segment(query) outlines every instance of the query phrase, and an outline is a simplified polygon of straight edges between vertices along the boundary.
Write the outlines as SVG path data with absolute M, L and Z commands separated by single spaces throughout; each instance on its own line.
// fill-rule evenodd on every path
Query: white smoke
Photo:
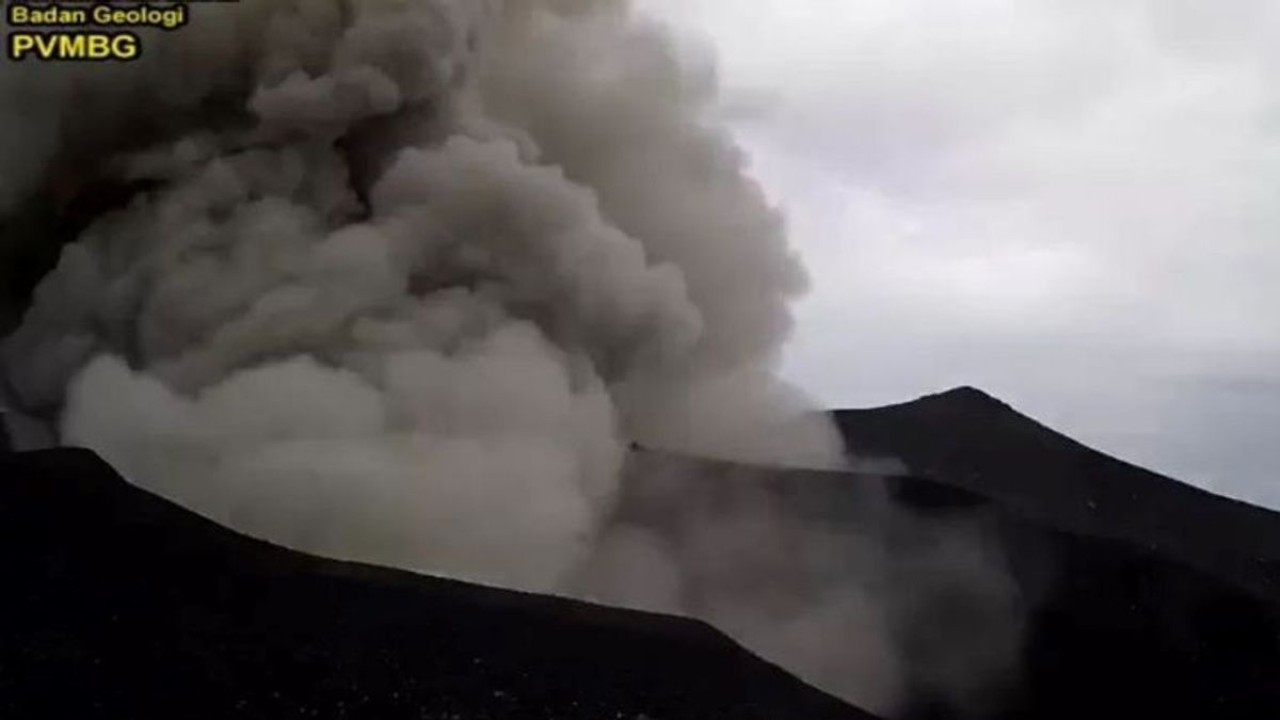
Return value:
M 4 377 L 17 406 L 57 421 L 61 443 L 93 447 L 133 481 L 238 529 L 304 550 L 541 591 L 611 593 L 610 600 L 698 614 L 718 621 L 754 647 L 862 702 L 886 708 L 901 690 L 884 595 L 864 587 L 830 538 L 813 539 L 762 510 L 716 520 L 671 555 L 641 529 L 610 529 L 629 443 L 774 464 L 827 467 L 842 462 L 835 433 L 774 372 L 789 326 L 788 302 L 804 289 L 804 274 L 785 243 L 783 222 L 744 171 L 744 159 L 725 133 L 704 121 L 716 88 L 711 72 L 681 64 L 663 31 L 636 18 L 624 0 L 244 0 L 236 4 L 192 5 L 193 23 L 178 33 L 149 35 L 141 62 L 120 66 L 0 67 L 2 116 L 0 214 L 41 194 L 99 178 L 138 188 L 126 205 L 93 219 L 41 284 L 20 325 L 0 346 Z M 760 558 L 781 537 L 807 546 L 811 560 L 774 582 L 832 582 L 814 592 L 782 593 L 783 626 L 769 596 L 740 584 L 789 567 L 788 556 Z M 697 603 L 672 598 L 692 588 L 710 588 Z M 855 638 L 846 645 L 826 642 L 832 632 Z M 43 242 L 41 237 L 3 237 L 5 243 Z

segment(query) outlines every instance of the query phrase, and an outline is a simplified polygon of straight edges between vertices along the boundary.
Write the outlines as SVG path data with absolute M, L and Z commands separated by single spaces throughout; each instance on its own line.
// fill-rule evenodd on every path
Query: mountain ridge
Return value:
M 86 450 L 0 455 L 0 575 L 15 592 L 0 594 L 0 716 L 109 718 L 234 717 L 249 712 L 274 718 L 310 717 L 317 708 L 378 720 L 419 717 L 405 708 L 426 708 L 426 717 L 598 719 L 615 715 L 656 720 L 870 718 L 755 657 L 705 624 L 305 556 L 238 535 L 129 485 Z M 1236 524 L 1238 506 L 1180 490 L 1179 483 L 1104 457 L 975 390 L 902 404 L 845 419 L 844 431 L 866 430 L 922 476 L 770 468 L 635 451 L 635 481 L 625 485 L 618 518 L 673 542 L 719 517 L 730 523 L 761 510 L 793 530 L 773 540 L 786 548 L 809 528 L 891 553 L 941 548 L 942 565 L 910 558 L 887 568 L 915 609 L 893 624 L 908 680 L 903 720 L 1076 720 L 1080 717 L 1251 720 L 1280 715 L 1280 601 L 1270 589 L 1247 523 Z M 1007 620 L 1018 633 L 1017 664 L 997 693 L 972 706 L 950 695 L 931 666 L 953 667 L 967 646 L 992 640 L 969 627 L 975 619 L 999 620 L 1010 598 L 1020 605 Z M 948 546 L 966 539 L 986 542 L 1013 595 L 989 595 L 991 588 L 946 564 Z M 756 561 L 773 557 L 804 586 L 832 568 L 805 568 L 801 555 L 773 552 L 769 542 L 734 566 L 751 573 Z M 1110 495 L 1082 518 L 1075 513 L 1110 484 L 1133 503 L 1111 506 Z M 1268 539 L 1280 516 L 1265 512 L 1252 516 Z M 823 634 L 834 647 L 858 638 Z M 1024 482 L 1041 470 L 1050 483 Z M 215 697 L 192 711 L 193 698 Z
M 1172 548 L 1206 570 L 1228 572 L 1234 580 L 1273 598 L 1280 598 L 1280 513 L 1216 494 L 1113 457 L 1077 441 L 975 388 L 967 387 L 925 396 L 909 402 L 871 409 L 839 410 L 831 413 L 851 454 L 896 458 L 909 468 L 911 474 L 969 490 L 1067 530 Z
M 58 450 L 0 456 L 0 567 L 10 591 L 0 594 L 0 715 L 27 718 L 315 717 L 422 718 L 730 718 L 773 720 L 793 708 L 807 718 L 866 720 L 870 717 L 751 655 L 719 631 L 697 621 L 628 611 L 307 556 L 235 533 L 128 484 L 87 450 Z

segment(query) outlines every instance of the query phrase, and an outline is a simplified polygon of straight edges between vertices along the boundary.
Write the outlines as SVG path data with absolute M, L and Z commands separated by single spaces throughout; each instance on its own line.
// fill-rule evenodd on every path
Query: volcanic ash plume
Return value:
M 310 552 L 704 617 L 813 682 L 876 709 L 890 709 L 911 686 L 957 685 L 1004 671 L 1016 624 L 1000 561 L 988 561 L 980 523 L 938 529 L 850 491 L 844 475 L 796 484 L 799 501 L 773 486 L 772 470 L 690 460 L 681 453 L 775 465 L 828 466 L 841 461 L 834 432 L 774 375 L 778 352 L 789 328 L 788 303 L 805 281 L 784 240 L 782 223 L 743 171 L 743 159 L 724 135 L 701 120 L 715 95 L 709 73 L 680 63 L 662 31 L 639 20 L 623 0 L 244 0 L 191 6 L 192 22 L 180 32 L 149 35 L 141 61 L 122 65 L 0 65 L 0 325 L 14 328 L 0 346 L 0 405 L 44 422 L 62 444 L 91 446 L 133 481 L 233 527 Z M 632 442 L 677 453 L 634 453 L 622 464 Z M 41 427 L 27 423 L 18 442 L 38 443 Z M 44 276 L 30 299 L 24 274 Z
M 781 223 L 743 172 L 733 145 L 699 120 L 713 88 L 707 76 L 681 68 L 660 32 L 637 21 L 623 2 L 412 0 L 246 0 L 237 4 L 196 7 L 186 30 L 149 37 L 142 62 L 110 67 L 5 66 L 6 111 L 4 208 L 90 178 L 130 189 L 123 203 L 94 216 L 45 278 L 19 326 L 3 345 L 4 372 L 17 405 L 58 421 L 62 443 L 94 447 L 133 480 L 232 526 L 307 550 L 541 590 L 557 590 L 582 560 L 615 498 L 621 461 L 629 441 L 725 456 L 804 463 L 830 460 L 826 427 L 796 430 L 786 420 L 799 407 L 771 371 L 788 324 L 787 300 L 803 288 L 803 277 L 781 238 Z M 5 243 L 49 243 L 46 237 L 5 237 Z

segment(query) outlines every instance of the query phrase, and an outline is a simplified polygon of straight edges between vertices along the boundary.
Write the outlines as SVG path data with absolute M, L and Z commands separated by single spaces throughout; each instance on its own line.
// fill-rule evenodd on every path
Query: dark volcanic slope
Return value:
M 1177 558 L 1273 598 L 1280 598 L 1280 517 L 1276 513 L 1208 493 L 1093 450 L 1021 414 L 1005 404 L 973 388 L 961 388 L 903 404 L 867 410 L 844 410 L 834 414 L 851 451 L 862 455 L 898 457 L 914 474 L 975 492 L 1042 523 L 1089 536 L 1122 539 Z
M 926 507 L 941 504 L 996 507 L 1009 566 L 1028 603 L 1020 683 L 992 717 L 1018 718 L 1143 717 L 1170 718 L 1280 718 L 1280 594 L 1277 590 L 1280 526 L 1278 514 L 1210 494 L 1098 453 L 1033 421 L 979 391 L 966 388 L 887 408 L 839 412 L 836 416 L 852 450 L 866 455 L 899 457 L 913 472 L 937 482 L 907 478 L 894 481 L 903 502 Z
M 753 718 L 772 720 L 866 717 L 746 653 L 714 630 L 696 622 L 621 611 L 308 557 L 236 535 L 126 484 L 91 454 L 80 450 L 0 456 L 0 717 L 19 719 L 326 718 L 443 718 L 672 719 Z
M 826 538 L 846 538 L 852 558 L 875 546 L 888 558 L 887 575 L 875 578 L 901 613 L 890 616 L 910 695 L 904 717 L 913 719 L 1064 720 L 1103 718 L 1178 720 L 1274 720 L 1280 717 L 1280 602 L 1247 588 L 1235 575 L 1195 567 L 1173 548 L 1134 538 L 1133 528 L 1118 527 L 1106 535 L 1068 529 L 1069 523 L 951 484 L 905 475 L 884 480 L 894 510 L 877 509 L 878 479 L 859 474 L 742 467 L 696 459 L 667 458 L 665 464 L 687 466 L 665 476 L 686 485 L 678 491 L 635 488 L 623 504 L 624 520 L 655 530 L 673 546 L 692 529 L 770 502 L 773 509 L 798 521 L 783 526 L 816 528 Z M 994 694 L 962 708 L 944 681 L 951 672 L 983 663 L 983 650 L 999 646 L 1008 627 L 1018 634 L 1015 666 L 1000 674 Z M 992 541 L 991 562 L 1013 582 L 1016 608 L 1006 608 L 1004 594 L 991 592 L 989 573 L 973 573 L 963 561 L 952 564 L 936 545 L 953 548 L 977 539 Z M 771 578 L 797 588 L 830 580 L 831 566 L 807 568 L 802 544 L 791 540 L 781 568 L 765 566 Z M 833 647 L 860 640 L 837 631 L 823 639 Z M 1170 505 L 1156 497 L 1151 512 L 1158 514 Z M 999 472 L 998 455 L 990 471 Z

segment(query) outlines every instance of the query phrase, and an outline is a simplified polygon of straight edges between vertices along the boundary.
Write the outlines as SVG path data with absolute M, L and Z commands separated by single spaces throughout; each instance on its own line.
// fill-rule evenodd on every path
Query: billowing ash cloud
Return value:
M 149 38 L 145 62 L 105 69 L 6 68 L 6 103 L 29 111 L 8 115 L 6 199 L 100 178 L 137 189 L 124 206 L 98 217 L 64 253 L 3 350 L 4 371 L 22 407 L 61 418 L 62 441 L 97 448 L 132 478 L 234 526 L 310 550 L 549 590 L 577 563 L 614 497 L 621 457 L 629 440 L 719 455 L 810 462 L 832 456 L 826 428 L 792 433 L 787 417 L 802 409 L 772 376 L 778 346 L 788 330 L 787 300 L 803 288 L 803 276 L 781 237 L 781 221 L 742 172 L 742 158 L 723 135 L 700 122 L 713 83 L 680 67 L 659 30 L 636 23 L 623 2 L 261 1 L 198 9 L 182 33 Z
M 40 205 L 65 208 L 100 186 L 122 196 L 84 219 L 0 350 L 9 402 L 57 425 L 61 443 L 94 447 L 133 481 L 231 526 L 309 551 L 543 591 L 600 593 L 636 605 L 662 588 L 636 579 L 668 577 L 677 592 L 702 592 L 703 600 L 665 606 L 717 619 L 751 644 L 815 675 L 854 673 L 862 680 L 827 684 L 883 706 L 896 691 L 883 595 L 855 586 L 859 567 L 844 568 L 830 590 L 794 596 L 815 606 L 776 629 L 766 599 L 744 584 L 755 559 L 732 550 L 750 540 L 769 553 L 768 514 L 718 519 L 676 553 L 643 556 L 646 536 L 604 531 L 615 515 L 624 455 L 631 443 L 716 457 L 810 466 L 837 462 L 835 437 L 773 373 L 789 325 L 788 302 L 804 288 L 804 276 L 783 239 L 783 223 L 743 171 L 744 159 L 724 134 L 702 120 L 715 88 L 710 74 L 681 66 L 661 31 L 636 20 L 625 2 L 573 0 L 246 0 L 193 7 L 194 21 L 180 33 L 150 36 L 141 62 L 117 66 L 1 67 L 0 214 L 21 218 Z M 6 224 L 0 251 L 39 249 L 53 240 L 34 222 Z M 803 581 L 825 583 L 837 550 L 823 548 Z M 748 558 L 715 582 L 698 579 L 739 555 Z M 824 643 L 830 629 L 855 635 L 856 649 Z

